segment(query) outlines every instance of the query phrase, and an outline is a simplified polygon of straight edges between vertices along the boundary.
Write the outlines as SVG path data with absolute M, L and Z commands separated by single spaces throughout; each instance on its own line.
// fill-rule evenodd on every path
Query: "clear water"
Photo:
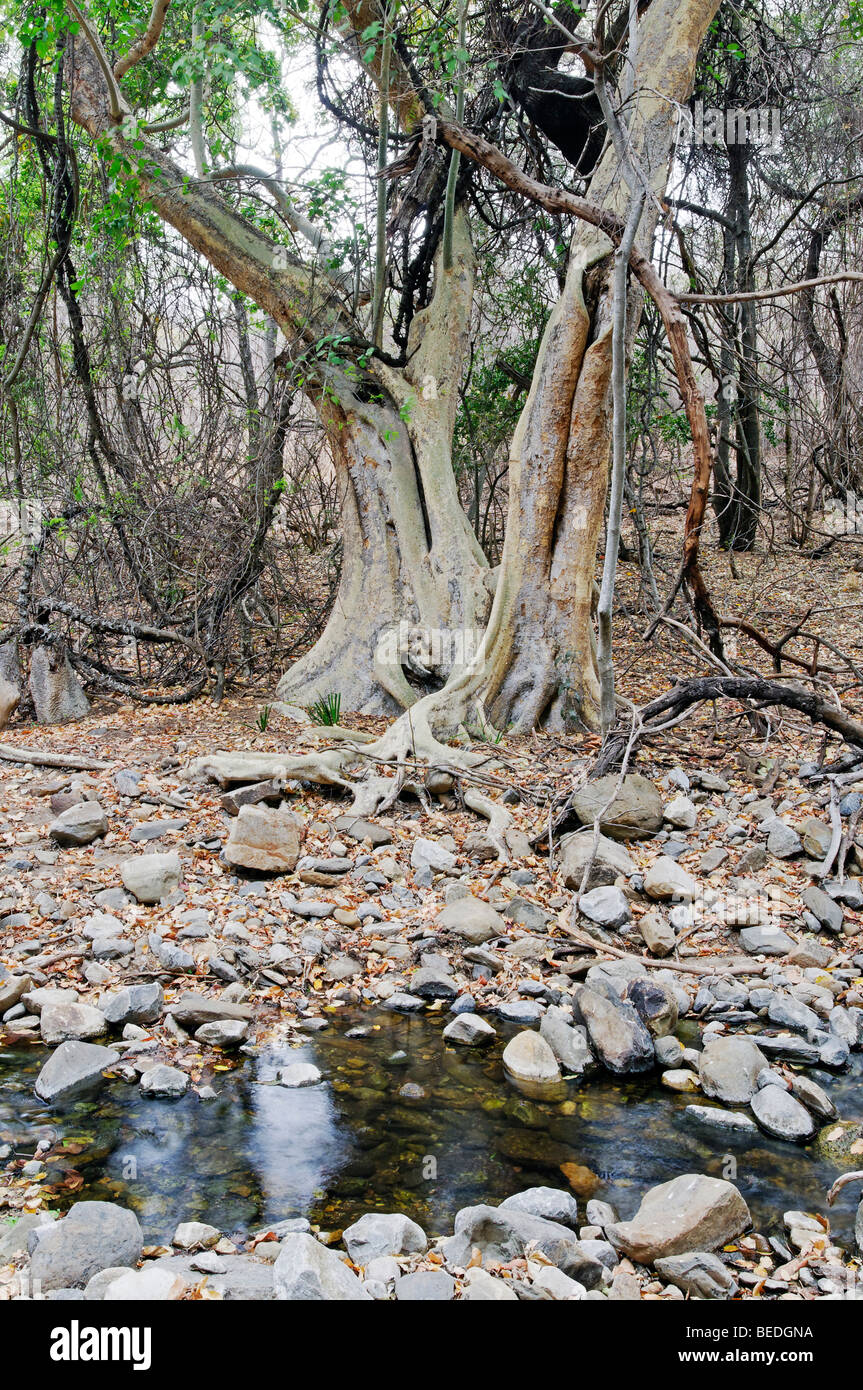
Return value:
M 758 1230 L 779 1233 L 783 1210 L 798 1208 L 826 1211 L 825 1192 L 840 1171 L 813 1151 L 760 1136 L 753 1142 L 710 1137 L 683 1120 L 683 1109 L 694 1097 L 669 1093 L 652 1080 L 598 1079 L 569 1087 L 562 1105 L 525 1100 L 506 1083 L 500 1057 L 510 1029 L 487 1052 L 447 1048 L 440 1037 L 443 1017 L 405 1018 L 361 1015 L 340 1016 L 326 1031 L 307 1038 L 300 1049 L 266 1050 L 259 1057 L 202 1077 L 219 1091 L 216 1100 L 202 1101 L 194 1093 L 175 1101 L 147 1099 L 132 1084 L 117 1082 L 63 1110 L 52 1110 L 35 1097 L 31 1085 L 46 1055 L 41 1047 L 0 1048 L 0 1142 L 11 1142 L 19 1155 L 30 1157 L 42 1135 L 60 1139 L 46 1165 L 57 1206 L 86 1198 L 119 1201 L 136 1209 L 150 1243 L 165 1241 L 181 1220 L 205 1219 L 230 1235 L 290 1216 L 304 1215 L 328 1229 L 342 1228 L 366 1210 L 403 1210 L 433 1235 L 447 1232 L 459 1207 L 502 1197 L 538 1182 L 610 1200 L 625 1218 L 632 1214 L 644 1189 L 688 1170 L 733 1177 L 748 1201 Z M 851 1071 L 840 1077 L 809 1073 L 828 1088 L 844 1119 L 863 1119 L 860 1054 Z M 275 1069 L 286 1061 L 314 1061 L 326 1078 L 319 1086 L 292 1091 L 274 1084 Z M 849 1184 L 831 1212 L 832 1229 L 840 1242 L 852 1249 L 853 1214 L 860 1194 Z M 344 1034 L 357 1024 L 373 1029 L 367 1037 L 350 1039 Z M 419 1097 L 398 1095 L 405 1083 L 423 1090 Z M 404 1065 L 389 1061 L 399 1049 L 409 1057 Z

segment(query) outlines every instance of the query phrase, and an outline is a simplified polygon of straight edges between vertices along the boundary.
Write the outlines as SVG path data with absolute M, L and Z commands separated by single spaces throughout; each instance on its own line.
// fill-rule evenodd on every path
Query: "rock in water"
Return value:
M 613 1002 L 586 985 L 575 995 L 575 1006 L 584 1021 L 592 1047 L 606 1068 L 616 1074 L 651 1070 L 655 1060 L 653 1039 L 632 1005 L 622 1001 Z
M 49 724 L 73 721 L 83 717 L 90 711 L 90 704 L 74 672 L 65 649 L 59 644 L 55 646 L 40 645 L 34 648 L 30 662 L 29 689 L 39 723 Z
M 600 834 L 595 856 L 593 856 L 593 833 L 590 828 L 562 836 L 559 849 L 559 866 L 566 887 L 580 890 L 585 867 L 592 859 L 592 865 L 586 886 L 586 890 L 601 886 L 613 885 L 618 877 L 628 877 L 636 872 L 636 864 L 623 846 L 607 836 Z
M 296 866 L 299 856 L 299 823 L 292 813 L 259 805 L 246 805 L 241 807 L 231 827 L 230 835 L 224 849 L 225 857 L 232 866 L 261 872 L 282 873 L 291 872 Z
M 751 1100 L 757 1089 L 757 1077 L 767 1066 L 767 1060 L 753 1039 L 741 1036 L 717 1037 L 708 1041 L 699 1058 L 699 1074 L 705 1095 L 721 1101 L 725 1104 L 745 1104 Z
M 737 1189 L 728 1181 L 700 1174 L 684 1174 L 649 1190 L 644 1196 L 638 1211 L 631 1221 L 614 1223 L 606 1228 L 606 1236 L 614 1246 L 639 1263 L 650 1264 L 658 1258 L 717 1248 L 749 1228 L 751 1219 L 747 1204 Z
M 581 1076 L 597 1069 L 597 1063 L 589 1045 L 587 1032 L 584 1027 L 572 1024 L 571 1013 L 552 1004 L 543 1017 L 540 1026 L 540 1034 L 550 1046 L 555 1057 L 566 1074 L 572 1076 Z
M 97 1086 L 102 1081 L 104 1070 L 117 1064 L 117 1053 L 109 1048 L 75 1040 L 62 1043 L 47 1060 L 37 1078 L 34 1089 L 39 1097 L 49 1103 L 60 1103 Z
M 141 1257 L 143 1246 L 142 1230 L 134 1213 L 114 1203 L 96 1202 L 80 1202 L 72 1206 L 65 1217 L 45 1228 L 41 1228 L 37 1240 L 31 1232 L 32 1247 L 30 1274 L 32 1279 L 41 1281 L 43 1291 L 58 1288 L 83 1288 L 95 1274 L 110 1267 L 134 1266 Z
M 592 824 L 599 815 L 600 831 L 616 840 L 637 839 L 652 835 L 662 827 L 663 811 L 660 793 L 653 783 L 639 773 L 625 775 L 618 789 L 619 776 L 613 773 L 586 784 L 575 792 L 572 799 L 572 809 L 582 824 Z
M 121 862 L 120 871 L 124 886 L 140 903 L 153 904 L 168 896 L 178 887 L 182 871 L 181 861 L 175 852 L 160 854 L 140 854 Z
M 62 812 L 49 826 L 49 833 L 56 843 L 62 847 L 84 846 L 107 833 L 108 823 L 104 810 L 97 801 L 83 801 Z
M 531 1030 L 524 1030 L 511 1039 L 504 1050 L 502 1060 L 507 1073 L 518 1083 L 529 1088 L 553 1086 L 562 1081 L 560 1068 L 552 1050 L 547 1041 L 538 1033 Z
M 751 1100 L 751 1108 L 760 1126 L 769 1134 L 777 1138 L 804 1144 L 815 1135 L 816 1126 L 810 1114 L 802 1104 L 780 1086 L 768 1085 L 758 1091 Z
M 428 1247 L 426 1235 L 420 1226 L 401 1213 L 388 1214 L 372 1212 L 363 1216 L 343 1232 L 344 1244 L 353 1263 L 364 1267 L 373 1259 L 385 1256 L 398 1256 L 425 1252 Z
M 458 1016 L 445 1026 L 442 1035 L 445 1042 L 469 1046 L 483 1045 L 490 1042 L 496 1035 L 494 1027 L 481 1017 L 473 1013 L 466 1013 Z
M 291 1301 L 371 1301 L 360 1280 L 344 1263 L 335 1252 L 326 1248 L 313 1235 L 297 1233 L 288 1235 L 282 1242 L 280 1252 L 273 1268 L 275 1295 L 278 1300 Z
M 158 1064 L 143 1073 L 141 1077 L 140 1086 L 142 1092 L 158 1096 L 177 1097 L 185 1093 L 189 1084 L 189 1078 L 186 1073 L 177 1069 L 164 1064 Z

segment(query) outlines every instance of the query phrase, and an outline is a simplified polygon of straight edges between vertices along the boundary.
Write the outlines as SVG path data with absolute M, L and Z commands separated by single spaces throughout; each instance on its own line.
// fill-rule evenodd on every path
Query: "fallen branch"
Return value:
M 18 763 L 29 763 L 40 766 L 89 771 L 101 771 L 108 770 L 112 764 L 99 760 L 83 758 L 77 755 L 43 752 L 39 750 L 16 747 L 0 743 L 0 759 Z
M 635 963 L 648 968 L 667 969 L 678 972 L 702 975 L 731 974 L 762 974 L 770 962 L 752 962 L 736 960 L 725 965 L 715 958 L 708 964 L 700 964 L 693 962 L 670 961 L 666 958 L 654 959 L 633 954 L 616 947 L 599 942 L 587 934 L 574 927 L 564 919 L 564 913 L 558 917 L 558 924 L 564 932 L 574 940 L 600 954 L 604 953 L 619 959 Z
M 779 684 L 761 677 L 707 676 L 681 682 L 641 709 L 642 724 L 639 741 L 666 728 L 693 706 L 706 701 L 730 699 L 754 703 L 755 707 L 782 705 L 802 713 L 814 723 L 819 724 L 840 735 L 845 742 L 863 748 L 863 725 L 815 694 L 797 687 Z M 592 777 L 599 777 L 618 764 L 627 744 L 627 736 L 621 733 L 609 738 L 592 773 Z

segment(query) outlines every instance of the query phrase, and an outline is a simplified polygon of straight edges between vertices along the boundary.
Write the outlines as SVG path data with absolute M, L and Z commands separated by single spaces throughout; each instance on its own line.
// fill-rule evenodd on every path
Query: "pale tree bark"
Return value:
M 325 427 L 339 479 L 343 512 L 343 565 L 335 606 L 321 639 L 279 682 L 278 695 L 285 701 L 302 705 L 336 689 L 344 707 L 368 713 L 395 713 L 414 702 L 418 691 L 407 681 L 397 634 L 412 629 L 429 661 L 418 664 L 432 688 L 449 678 L 460 647 L 447 641 L 446 633 L 482 631 L 491 601 L 488 566 L 459 501 L 450 455 L 459 384 L 466 348 L 474 280 L 474 259 L 467 218 L 460 210 L 454 221 L 452 266 L 446 271 L 438 261 L 432 302 L 414 321 L 407 368 L 398 372 L 375 359 L 363 370 L 330 365 L 315 345 L 328 334 L 363 339 L 362 330 L 350 313 L 343 281 L 326 275 L 319 262 L 309 267 L 233 211 L 208 182 L 196 180 L 144 136 L 124 100 L 92 23 L 85 17 L 80 35 L 68 41 L 72 120 L 128 158 L 156 212 L 277 323 L 288 341 L 291 360 Z M 400 120 L 414 119 L 416 96 L 408 92 L 402 70 L 395 63 L 391 81 L 392 101 Z
M 597 546 L 603 521 L 611 438 L 609 393 L 612 361 L 613 244 L 598 227 L 579 223 L 573 236 L 565 285 L 545 330 L 529 395 L 513 439 L 510 463 L 510 500 L 506 538 L 495 599 L 484 641 L 470 669 L 411 715 L 443 733 L 470 718 L 477 701 L 496 728 L 562 727 L 577 722 L 594 729 L 600 726 L 600 695 L 593 616 Z M 658 196 L 665 190 L 679 107 L 690 94 L 699 49 L 719 0 L 653 0 L 639 25 L 629 150 Z M 608 147 L 589 187 L 590 204 L 624 220 L 629 196 L 614 149 Z M 635 244 L 649 254 L 658 214 L 658 199 L 648 200 Z M 637 300 L 627 318 L 630 338 L 637 326 Z

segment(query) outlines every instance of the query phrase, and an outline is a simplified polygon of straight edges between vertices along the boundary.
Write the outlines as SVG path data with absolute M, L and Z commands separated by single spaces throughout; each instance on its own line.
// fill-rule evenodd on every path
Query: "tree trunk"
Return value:
M 467 700 L 481 694 L 495 727 L 600 727 L 600 703 L 594 624 L 596 554 L 605 504 L 611 436 L 610 400 L 612 305 L 612 245 L 606 234 L 581 222 L 574 232 L 564 288 L 546 327 L 528 398 L 514 436 L 510 466 L 510 501 L 505 547 L 488 633 L 470 677 L 437 702 L 444 724 L 465 719 Z M 665 191 L 678 105 L 686 100 L 691 89 L 698 50 L 717 7 L 717 0 L 654 0 L 639 25 L 635 112 L 631 126 L 631 146 L 658 196 Z M 629 197 L 613 149 L 608 149 L 590 185 L 589 201 L 624 218 Z M 648 202 L 636 243 L 649 254 L 658 214 L 657 202 Z M 635 290 L 627 317 L 630 342 L 637 327 L 642 294 Z
M 488 565 L 460 504 L 451 459 L 451 446 L 473 294 L 474 260 L 467 219 L 461 210 L 454 219 L 452 266 L 446 271 L 438 261 L 433 301 L 414 321 L 407 368 L 398 372 L 375 360 L 365 370 L 329 362 L 332 337 L 363 337 L 343 302 L 344 289 L 318 266 L 313 271 L 232 210 L 208 182 L 197 182 L 140 133 L 120 98 L 120 116 L 111 115 L 112 97 L 96 51 L 99 41 L 91 26 L 70 42 L 71 117 L 130 161 L 154 209 L 239 290 L 273 318 L 288 340 L 290 356 L 324 424 L 340 482 L 343 501 L 343 565 L 335 608 L 317 645 L 282 677 L 277 690 L 281 699 L 303 705 L 334 689 L 342 695 L 342 706 L 370 713 L 394 713 L 443 683 L 471 654 L 470 640 L 485 624 L 491 599 Z M 409 638 L 430 658 L 412 662 L 421 679 L 419 692 L 407 681 L 402 661 Z

